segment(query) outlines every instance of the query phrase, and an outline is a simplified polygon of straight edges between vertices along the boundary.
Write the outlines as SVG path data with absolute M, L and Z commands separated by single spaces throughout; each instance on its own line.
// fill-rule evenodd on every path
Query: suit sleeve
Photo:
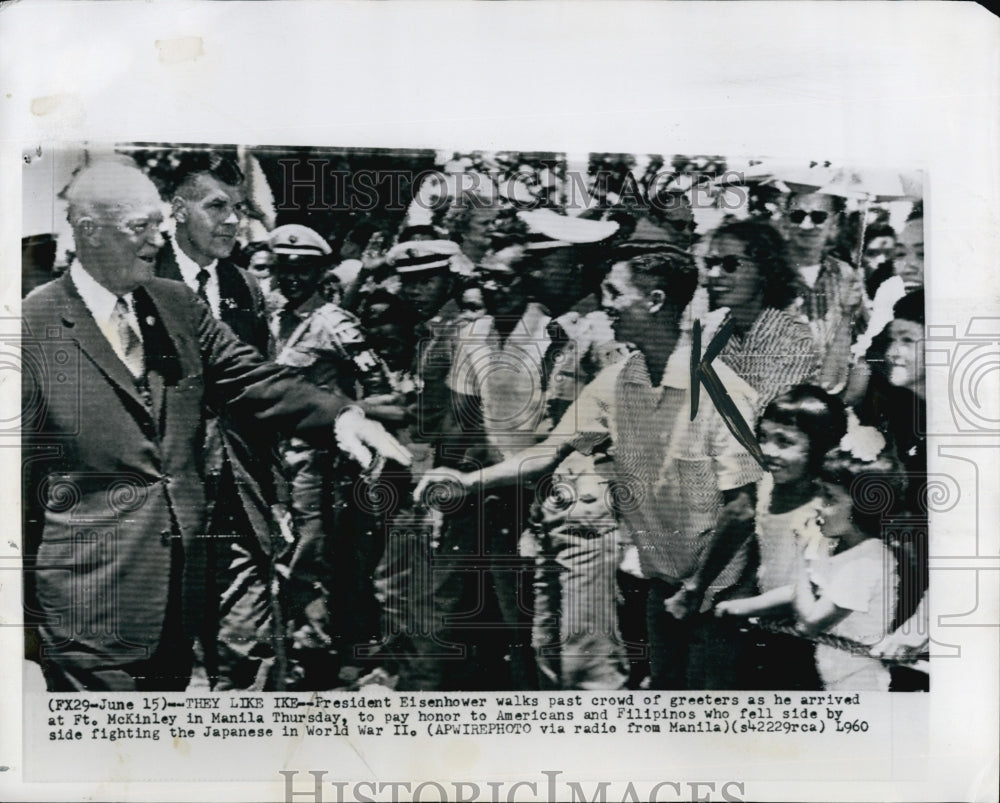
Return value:
M 351 402 L 338 391 L 321 390 L 310 385 L 286 369 L 264 358 L 256 349 L 237 338 L 226 325 L 215 320 L 207 306 L 199 304 L 192 308 L 197 320 L 197 330 L 205 380 L 206 392 L 210 399 L 225 406 L 238 422 L 263 424 L 282 434 L 299 436 L 318 447 L 332 449 L 335 445 L 333 426 L 336 416 Z

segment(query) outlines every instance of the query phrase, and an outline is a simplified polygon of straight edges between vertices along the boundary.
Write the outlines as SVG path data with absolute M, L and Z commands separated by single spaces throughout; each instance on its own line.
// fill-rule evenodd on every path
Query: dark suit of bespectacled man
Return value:
M 280 566 L 290 535 L 287 495 L 272 433 L 259 427 L 239 427 L 224 407 L 210 409 L 205 432 L 206 534 L 211 536 L 208 548 L 208 593 L 221 603 L 208 609 L 218 620 L 206 626 L 196 648 L 196 674 L 217 690 L 241 689 L 264 690 L 281 689 L 288 674 L 284 648 L 284 616 L 279 590 Z M 184 155 L 163 194 L 170 205 L 175 227 L 156 256 L 155 276 L 183 282 L 208 305 L 214 318 L 227 324 L 239 338 L 264 354 L 272 353 L 263 293 L 254 276 L 237 265 L 233 258 L 238 227 L 247 209 L 243 175 L 235 161 L 212 152 L 195 152 Z
M 192 638 L 203 628 L 206 609 L 206 556 L 203 448 L 207 405 L 225 407 L 236 421 L 304 437 L 321 446 L 338 446 L 366 465 L 376 454 L 409 463 L 409 456 L 394 439 L 337 393 L 319 391 L 296 379 L 233 334 L 187 286 L 153 277 L 156 254 L 162 245 L 160 200 L 153 184 L 136 168 L 114 160 L 90 165 L 77 176 L 67 195 L 78 258 L 66 275 L 34 291 L 23 302 L 22 422 L 25 609 L 30 657 L 40 661 L 49 691 L 184 690 L 190 678 Z

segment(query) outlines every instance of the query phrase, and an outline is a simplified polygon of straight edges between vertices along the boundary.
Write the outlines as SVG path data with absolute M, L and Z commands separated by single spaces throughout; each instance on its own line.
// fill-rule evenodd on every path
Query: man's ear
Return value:
M 649 294 L 649 313 L 654 314 L 662 308 L 666 300 L 666 297 L 664 291 L 659 289 L 654 289 Z
M 186 222 L 187 212 L 187 206 L 185 200 L 179 196 L 175 196 L 171 202 L 171 212 L 176 222 Z

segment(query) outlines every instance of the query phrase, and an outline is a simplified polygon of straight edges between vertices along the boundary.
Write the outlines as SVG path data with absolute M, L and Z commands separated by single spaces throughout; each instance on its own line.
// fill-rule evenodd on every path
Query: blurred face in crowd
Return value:
M 328 303 L 339 305 L 342 299 L 343 291 L 343 287 L 339 279 L 334 275 L 329 277 L 325 277 L 320 281 L 318 289 L 320 293 Z
M 657 302 L 634 281 L 631 268 L 627 262 L 619 262 L 614 264 L 601 286 L 601 307 L 609 317 L 617 340 L 623 343 L 633 343 L 642 340 L 646 334 L 651 320 L 651 307 Z
M 542 256 L 532 258 L 527 268 L 531 295 L 534 300 L 546 307 L 551 315 L 557 316 L 568 310 L 583 294 L 582 272 L 577 260 L 577 253 L 574 248 L 561 247 L 539 252 Z
M 684 193 L 667 191 L 659 193 L 653 206 L 655 218 L 659 227 L 669 236 L 671 244 L 686 250 L 690 249 L 694 241 L 694 233 L 696 226 L 690 202 Z
M 424 320 L 428 320 L 438 312 L 445 302 L 451 286 L 451 276 L 447 269 L 443 269 L 436 272 L 419 272 L 399 275 L 400 283 L 397 293 L 412 305 Z
M 896 246 L 896 239 L 888 235 L 873 238 L 867 245 L 864 250 L 864 264 L 867 271 L 873 270 L 885 261 L 894 257 Z
M 808 471 L 810 444 L 808 436 L 795 426 L 763 420 L 760 425 L 760 446 L 765 457 L 767 469 L 771 474 L 776 486 L 793 484 L 809 476 Z
M 294 263 L 289 263 L 278 256 L 275 264 L 272 268 L 272 275 L 279 291 L 286 300 L 291 308 L 297 307 L 312 296 L 316 292 L 323 265 L 315 261 L 305 260 Z
M 412 330 L 404 331 L 404 327 L 394 320 L 395 314 L 390 304 L 378 302 L 366 309 L 362 321 L 369 344 L 385 361 L 391 368 L 401 368 L 407 365 L 412 354 L 414 346 L 414 334 Z
M 835 218 L 833 197 L 825 194 L 791 194 L 780 217 L 773 220 L 786 240 L 789 256 L 794 266 L 806 266 L 818 264 L 821 260 L 824 247 L 832 233 L 835 225 Z
M 487 255 L 478 267 L 479 285 L 486 311 L 496 318 L 519 318 L 523 313 L 526 301 L 524 280 L 516 267 L 523 257 L 524 249 L 522 245 L 513 245 Z
M 733 236 L 724 235 L 713 239 L 708 253 L 705 258 L 705 263 L 708 270 L 708 289 L 710 308 L 714 310 L 723 307 L 738 310 L 760 306 L 763 293 L 763 283 L 759 269 L 754 260 L 747 256 L 746 244 Z
M 896 318 L 888 326 L 888 344 L 885 357 L 887 365 L 889 381 L 894 385 L 910 389 L 919 395 L 923 396 L 925 369 L 923 346 L 924 333 L 921 325 L 915 322 Z
M 894 255 L 894 272 L 903 278 L 907 291 L 923 285 L 924 277 L 924 244 L 923 223 L 922 218 L 906 222 L 899 236 Z
M 847 489 L 836 483 L 820 480 L 822 505 L 821 514 L 823 520 L 822 527 L 823 534 L 830 538 L 836 538 L 851 534 L 856 530 L 853 519 L 853 504 L 851 496 Z
M 236 236 L 241 214 L 245 207 L 243 188 L 226 184 L 210 174 L 204 173 L 194 177 L 190 184 L 182 188 L 172 202 L 173 215 L 177 223 L 176 236 L 178 244 L 187 255 L 198 264 L 204 266 L 216 259 L 229 257 L 236 243 Z
M 460 301 L 460 307 L 465 314 L 471 318 L 476 318 L 486 314 L 486 309 L 484 296 L 480 287 L 470 287 L 463 290 Z
M 70 205 L 70 214 L 81 264 L 103 287 L 119 295 L 130 292 L 153 278 L 156 254 L 165 242 L 160 229 L 163 223 L 162 207 L 156 188 L 139 170 L 116 166 L 110 169 L 94 168 L 94 173 L 82 180 L 83 189 L 73 195 Z

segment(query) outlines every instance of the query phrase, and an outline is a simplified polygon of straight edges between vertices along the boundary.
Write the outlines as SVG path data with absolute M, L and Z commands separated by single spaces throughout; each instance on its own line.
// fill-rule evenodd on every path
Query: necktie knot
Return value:
M 142 341 L 130 321 L 130 306 L 124 297 L 118 297 L 114 307 L 115 320 L 123 361 L 133 375 L 138 378 L 144 375 L 145 371 Z
M 203 266 L 196 275 L 197 287 L 197 294 L 208 304 L 207 289 L 206 290 L 210 277 L 210 272 Z

